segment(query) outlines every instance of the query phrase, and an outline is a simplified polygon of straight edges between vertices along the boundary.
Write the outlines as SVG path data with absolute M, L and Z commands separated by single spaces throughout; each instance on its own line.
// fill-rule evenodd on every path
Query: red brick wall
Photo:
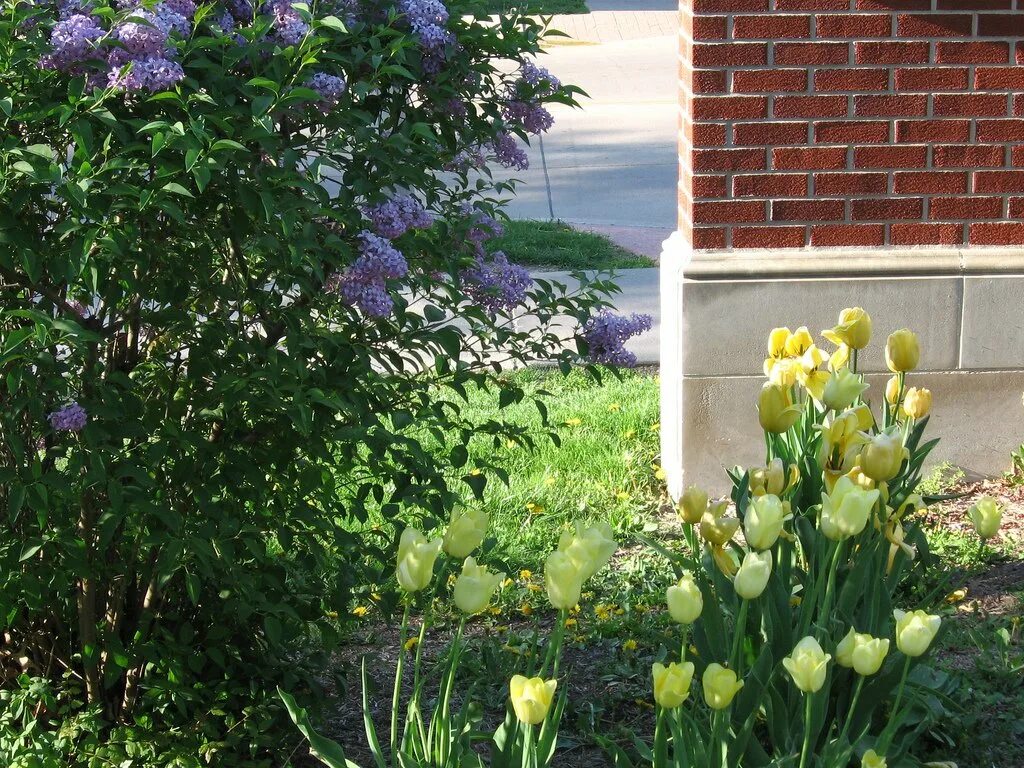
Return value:
M 1024 0 L 680 0 L 680 227 L 696 248 L 1024 244 Z

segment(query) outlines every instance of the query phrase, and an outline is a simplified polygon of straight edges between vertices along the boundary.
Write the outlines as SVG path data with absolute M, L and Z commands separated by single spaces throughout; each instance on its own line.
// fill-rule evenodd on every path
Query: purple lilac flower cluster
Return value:
M 411 29 L 416 34 L 424 53 L 422 63 L 424 70 L 430 74 L 436 74 L 441 71 L 445 60 L 445 48 L 455 43 L 455 37 L 445 26 L 449 19 L 448 9 L 441 0 L 399 0 L 398 9 L 404 14 Z
M 496 251 L 489 261 L 483 253 L 478 253 L 474 266 L 460 273 L 468 296 L 492 315 L 496 314 L 500 311 L 510 311 L 525 302 L 527 293 L 534 283 L 526 268 L 509 262 L 504 252 Z
M 385 202 L 363 208 L 363 213 L 370 221 L 375 232 L 382 237 L 392 239 L 399 237 L 411 229 L 428 229 L 433 226 L 434 217 L 418 200 L 409 195 L 401 195 Z
M 508 133 L 501 133 L 491 142 L 490 146 L 498 163 L 504 167 L 521 171 L 529 169 L 529 159 L 526 152 L 517 142 L 515 136 Z
M 346 303 L 357 307 L 366 314 L 373 317 L 385 317 L 393 311 L 394 303 L 387 291 L 386 281 L 403 278 L 408 272 L 408 265 L 402 254 L 386 239 L 364 229 L 359 236 L 360 255 L 352 265 L 342 272 L 334 275 L 328 280 L 327 289 L 335 290 Z
M 262 11 L 271 15 L 273 22 L 272 39 L 285 46 L 296 45 L 304 38 L 309 31 L 309 26 L 299 13 L 292 5 L 292 0 L 269 0 L 263 7 Z
M 506 105 L 503 110 L 503 117 L 509 123 L 521 125 L 531 134 L 539 134 L 548 130 L 553 126 L 554 119 L 550 112 L 538 101 L 539 98 L 552 95 L 561 87 L 561 82 L 545 68 L 539 67 L 530 60 L 522 62 L 519 79 L 508 88 Z
M 453 159 L 444 164 L 443 170 L 450 172 L 465 173 L 471 170 L 480 170 L 486 167 L 486 158 L 482 152 L 478 149 L 461 150 Z
M 48 415 L 48 419 L 52 428 L 56 431 L 79 432 L 85 427 L 88 419 L 88 415 L 85 409 L 76 402 L 73 402 Z
M 505 231 L 504 227 L 497 219 L 483 211 L 470 208 L 468 204 L 463 209 L 464 213 L 472 219 L 472 225 L 466 236 L 468 241 L 472 243 L 478 256 L 484 253 L 483 245 L 489 239 L 502 236 Z
M 627 340 L 651 329 L 653 321 L 650 315 L 634 313 L 630 316 L 617 315 L 607 311 L 603 311 L 588 320 L 583 327 L 582 336 L 588 347 L 588 358 L 594 362 L 622 367 L 633 367 L 638 363 L 634 353 L 624 349 L 624 345 Z
M 543 96 L 552 94 L 561 87 L 561 81 L 553 75 L 546 68 L 537 66 L 534 62 L 527 60 L 521 63 L 520 79 L 532 87 L 537 95 Z
M 550 112 L 542 105 L 534 102 L 519 100 L 514 100 L 507 103 L 503 109 L 503 118 L 508 122 L 522 125 L 530 134 L 539 134 L 550 129 L 554 123 L 554 119 Z
M 338 104 L 347 87 L 347 83 L 343 77 L 321 72 L 313 75 L 307 83 L 308 87 L 318 93 L 320 98 L 318 108 L 325 114 Z

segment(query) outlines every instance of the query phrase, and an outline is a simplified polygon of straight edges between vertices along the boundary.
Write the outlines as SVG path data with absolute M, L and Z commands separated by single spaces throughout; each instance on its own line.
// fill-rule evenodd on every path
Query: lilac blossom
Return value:
M 514 100 L 507 103 L 503 111 L 503 117 L 507 122 L 521 124 L 530 134 L 539 134 L 546 131 L 552 127 L 554 119 L 550 112 L 541 104 L 518 100 Z
M 502 167 L 524 171 L 529 168 L 529 160 L 525 150 L 519 145 L 514 136 L 508 133 L 500 133 L 490 146 L 494 153 L 497 161 Z
M 325 113 L 338 104 L 347 87 L 347 83 L 343 77 L 321 72 L 313 75 L 308 82 L 308 87 L 317 92 L 320 98 L 318 106 Z
M 112 70 L 108 76 L 108 84 L 129 91 L 135 91 L 146 90 L 152 92 L 157 92 L 165 90 L 184 78 L 184 71 L 179 63 L 167 58 L 156 56 L 136 60 L 132 62 L 130 67 L 123 71 L 119 69 Z
M 472 209 L 467 205 L 462 209 L 472 220 L 472 224 L 466 236 L 468 241 L 471 242 L 479 255 L 483 254 L 483 244 L 490 239 L 503 236 L 505 230 L 503 225 L 495 218 L 483 211 Z
M 522 81 L 533 87 L 538 95 L 551 95 L 561 87 L 561 81 L 553 75 L 544 67 L 539 67 L 530 60 L 522 62 L 520 76 Z
M 392 239 L 399 237 L 411 229 L 428 229 L 433 226 L 434 218 L 432 214 L 426 210 L 420 202 L 410 195 L 400 195 L 386 202 L 363 208 L 363 212 L 370 221 L 375 232 L 382 237 Z
M 497 250 L 489 260 L 483 255 L 477 255 L 474 266 L 463 271 L 461 275 L 465 285 L 466 294 L 476 303 L 483 307 L 492 316 L 500 311 L 509 311 L 524 303 L 533 282 L 527 270 L 521 266 L 509 262 L 505 254 Z
M 606 310 L 589 318 L 582 329 L 582 336 L 588 347 L 588 357 L 592 362 L 622 367 L 633 367 L 638 363 L 634 353 L 624 349 L 624 345 L 627 340 L 651 329 L 653 321 L 650 315 L 635 313 L 629 316 L 616 315 Z
M 49 414 L 48 419 L 52 428 L 56 431 L 80 432 L 85 426 L 88 419 L 88 415 L 85 409 L 76 402 L 73 402 Z
M 106 34 L 95 17 L 79 14 L 74 14 L 56 23 L 52 29 L 50 41 L 53 51 L 42 58 L 40 63 L 43 68 L 76 73 L 84 62 L 97 57 L 96 44 Z
M 264 11 L 273 16 L 273 29 L 272 38 L 284 45 L 297 45 L 309 31 L 309 26 L 296 9 L 292 7 L 291 0 L 271 0 L 264 5 Z
M 360 255 L 352 265 L 342 272 L 331 276 L 327 283 L 327 289 L 336 291 L 345 302 L 360 309 L 366 314 L 373 317 L 384 317 L 391 313 L 394 303 L 387 291 L 386 281 L 403 278 L 408 272 L 408 265 L 402 254 L 386 239 L 364 229 L 359 236 Z
M 486 158 L 482 152 L 475 148 L 461 151 L 443 166 L 444 171 L 465 173 L 471 170 L 480 170 L 486 167 Z

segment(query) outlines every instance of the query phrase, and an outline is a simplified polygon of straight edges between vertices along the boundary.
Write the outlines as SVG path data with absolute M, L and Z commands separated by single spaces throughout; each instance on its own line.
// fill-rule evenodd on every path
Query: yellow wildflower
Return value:
M 624 642 L 622 647 L 624 652 L 631 652 L 636 651 L 638 647 L 638 643 L 634 639 L 630 638 Z
M 532 515 L 537 515 L 541 514 L 544 510 L 543 506 L 531 501 L 525 505 L 526 510 Z
M 363 617 L 367 615 L 369 610 L 367 606 L 356 606 L 352 611 L 352 615 L 359 617 Z
M 582 425 L 582 420 L 579 418 L 569 418 L 564 423 L 565 425 L 571 427 L 576 427 Z
M 960 588 L 952 592 L 945 597 L 945 603 L 954 604 L 962 601 L 966 598 L 968 591 L 966 588 Z
M 519 576 L 520 580 L 524 581 L 528 581 L 532 579 L 533 575 L 531 571 L 526 569 L 524 569 L 519 572 Z
M 607 406 L 607 410 L 610 412 L 619 412 L 621 409 L 621 404 L 616 402 L 617 403 L 612 403 Z
M 525 616 L 529 616 L 532 615 L 533 611 L 532 607 L 527 603 L 522 603 L 519 608 L 520 613 Z
M 408 638 L 404 644 L 405 651 L 411 651 L 418 645 L 419 639 L 416 635 L 412 637 Z
M 577 619 L 573 618 L 567 618 L 564 623 L 564 627 L 568 628 L 577 626 Z

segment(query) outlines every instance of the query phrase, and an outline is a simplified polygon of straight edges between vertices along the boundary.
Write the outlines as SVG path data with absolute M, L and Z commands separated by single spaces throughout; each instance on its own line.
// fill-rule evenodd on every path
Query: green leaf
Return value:
M 290 717 L 300 732 L 309 742 L 311 755 L 330 768 L 359 768 L 359 766 L 346 758 L 340 745 L 333 741 L 316 733 L 311 724 L 306 709 L 299 707 L 293 697 L 278 687 L 277 691 Z
M 189 198 L 194 198 L 194 195 L 182 185 L 175 182 L 171 182 L 164 185 L 163 190 L 173 194 Z

